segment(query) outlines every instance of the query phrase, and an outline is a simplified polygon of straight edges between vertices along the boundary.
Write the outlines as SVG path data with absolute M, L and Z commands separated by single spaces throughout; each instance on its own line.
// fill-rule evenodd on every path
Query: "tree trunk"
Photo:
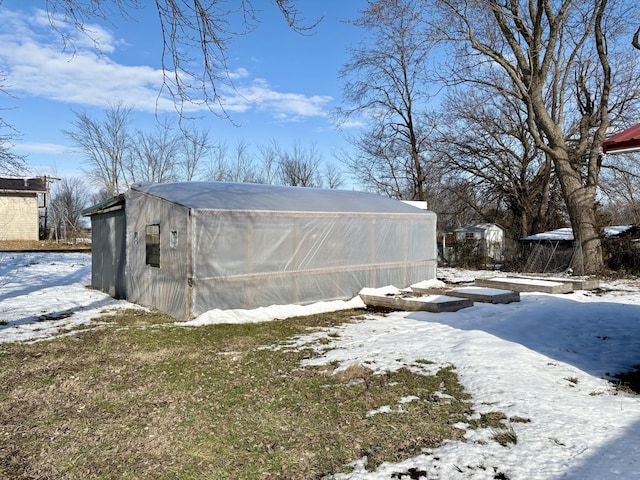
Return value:
M 600 274 L 604 268 L 600 235 L 600 229 L 596 222 L 595 205 L 595 197 L 596 191 L 594 187 L 584 186 L 579 177 L 578 173 L 572 168 L 568 159 L 558 156 L 554 160 L 557 175 L 562 188 L 574 234 L 574 244 L 577 249 L 578 261 L 575 265 L 574 273 L 588 275 Z M 582 266 L 578 260 L 582 260 Z

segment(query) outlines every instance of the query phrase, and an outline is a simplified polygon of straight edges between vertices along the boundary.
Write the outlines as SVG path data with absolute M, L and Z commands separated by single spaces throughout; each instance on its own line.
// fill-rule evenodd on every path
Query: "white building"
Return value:
M 479 243 L 483 254 L 489 257 L 495 261 L 502 261 L 505 244 L 505 232 L 502 227 L 494 223 L 479 223 L 481 224 L 466 225 L 455 230 L 454 234 L 456 242 L 475 241 Z

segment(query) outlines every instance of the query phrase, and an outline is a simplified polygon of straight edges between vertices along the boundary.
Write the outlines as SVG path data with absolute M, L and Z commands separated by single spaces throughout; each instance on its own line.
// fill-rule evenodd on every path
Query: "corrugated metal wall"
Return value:
M 128 275 L 128 300 L 142 305 L 154 307 L 178 319 L 188 319 L 189 305 L 188 282 L 189 248 L 189 229 L 188 225 L 189 209 L 150 195 L 129 191 L 126 200 L 128 251 L 127 255 Z M 146 256 L 145 230 L 148 225 L 160 225 L 160 268 L 146 264 Z
M 92 287 L 105 292 L 116 298 L 127 298 L 126 257 L 126 244 L 125 240 L 126 226 L 125 210 L 118 210 L 91 216 L 92 232 Z

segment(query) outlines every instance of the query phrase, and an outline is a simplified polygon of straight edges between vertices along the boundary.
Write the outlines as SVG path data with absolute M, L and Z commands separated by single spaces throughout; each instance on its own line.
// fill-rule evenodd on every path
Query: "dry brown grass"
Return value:
M 340 312 L 262 324 L 189 328 L 161 325 L 172 320 L 159 314 L 131 312 L 117 316 L 115 326 L 83 332 L 75 336 L 31 344 L 6 344 L 0 347 L 0 478 L 82 479 L 97 478 L 153 479 L 174 478 L 247 478 L 312 479 L 349 468 L 344 465 L 366 455 L 371 468 L 383 461 L 399 461 L 441 444 L 447 438 L 461 438 L 461 432 L 451 426 L 471 414 L 468 398 L 450 367 L 433 376 L 416 375 L 407 369 L 379 374 L 359 365 L 334 374 L 330 368 L 301 367 L 301 360 L 317 354 L 314 350 L 265 349 L 260 346 L 278 344 L 297 334 L 350 321 L 356 312 Z M 419 397 L 392 414 L 366 414 L 387 404 L 397 409 L 401 398 L 411 395 Z M 436 390 L 452 396 L 457 400 L 444 404 L 433 401 Z
M 77 251 L 91 251 L 91 244 L 77 244 L 65 242 L 56 242 L 47 240 L 37 241 L 29 241 L 23 240 L 7 241 L 0 241 L 0 251 Z

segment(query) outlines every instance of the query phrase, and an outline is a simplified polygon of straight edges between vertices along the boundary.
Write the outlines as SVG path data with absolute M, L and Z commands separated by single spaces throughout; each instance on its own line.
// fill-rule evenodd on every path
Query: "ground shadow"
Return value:
M 615 438 L 586 455 L 583 461 L 564 475 L 559 479 L 566 480 L 603 479 L 619 478 L 623 479 L 640 478 L 640 445 L 637 441 L 640 437 L 640 420 L 627 427 L 622 435 Z
M 578 301 L 569 297 L 535 294 L 523 294 L 520 302 L 504 305 L 475 303 L 473 307 L 450 313 L 438 313 L 412 312 L 406 317 L 422 321 L 437 322 L 457 329 L 483 331 L 500 338 L 523 345 L 550 358 L 570 364 L 594 376 L 605 377 L 631 369 L 640 363 L 640 306 L 606 301 Z M 585 296 L 593 294 L 584 292 Z
M 82 282 L 90 273 L 90 255 L 84 254 L 89 264 L 75 267 L 71 267 L 61 271 L 42 274 L 37 272 L 41 264 L 66 263 L 70 254 L 58 253 L 38 253 L 20 254 L 20 261 L 15 261 L 13 254 L 3 253 L 0 257 L 0 301 L 7 299 L 30 294 L 52 286 L 69 285 Z M 26 276 L 29 281 L 24 281 Z

